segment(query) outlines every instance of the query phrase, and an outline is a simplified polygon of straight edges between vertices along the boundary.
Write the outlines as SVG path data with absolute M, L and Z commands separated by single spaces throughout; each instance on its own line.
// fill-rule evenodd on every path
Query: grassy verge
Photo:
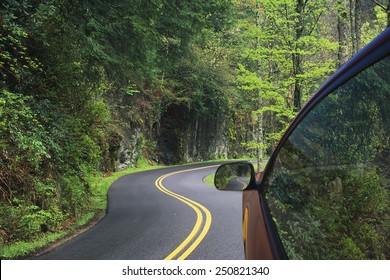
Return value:
M 211 173 L 213 174 L 210 174 L 203 178 L 203 182 L 208 185 L 214 187 L 214 181 L 215 173 Z

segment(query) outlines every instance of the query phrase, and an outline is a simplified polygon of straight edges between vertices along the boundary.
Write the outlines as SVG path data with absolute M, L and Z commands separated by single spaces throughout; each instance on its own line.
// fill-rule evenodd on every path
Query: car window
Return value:
M 326 97 L 315 106 L 295 129 L 283 145 L 276 158 L 273 169 L 265 179 L 266 189 L 266 197 L 270 212 L 280 238 L 288 257 L 292 259 L 390 259 L 390 133 L 390 57 L 386 57 L 350 80 Z

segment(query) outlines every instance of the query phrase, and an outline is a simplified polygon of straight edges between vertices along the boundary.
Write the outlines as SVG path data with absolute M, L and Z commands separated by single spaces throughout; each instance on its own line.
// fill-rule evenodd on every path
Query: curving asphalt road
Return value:
M 242 194 L 238 192 L 221 192 L 210 186 L 204 184 L 202 179 L 216 170 L 217 166 L 210 164 L 202 164 L 161 169 L 137 173 L 125 176 L 116 181 L 111 187 L 108 194 L 108 213 L 102 221 L 89 230 L 47 254 L 39 257 L 39 259 L 91 260 L 100 259 L 134 260 L 183 259 L 200 259 L 204 260 L 213 259 L 244 259 L 241 230 L 242 211 L 241 206 Z

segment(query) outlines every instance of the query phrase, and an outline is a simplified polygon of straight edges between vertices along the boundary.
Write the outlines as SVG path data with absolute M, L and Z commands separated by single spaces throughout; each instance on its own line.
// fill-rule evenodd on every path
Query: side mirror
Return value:
M 255 174 L 253 165 L 249 162 L 236 162 L 232 163 L 222 164 L 217 170 L 215 176 L 214 183 L 215 187 L 219 190 L 231 190 L 240 191 L 244 190 L 250 186 L 255 184 Z

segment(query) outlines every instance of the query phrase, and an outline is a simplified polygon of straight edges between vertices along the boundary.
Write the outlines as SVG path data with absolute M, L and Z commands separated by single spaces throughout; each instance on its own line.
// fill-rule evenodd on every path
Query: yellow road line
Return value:
M 177 259 L 182 260 L 186 259 L 196 248 L 202 241 L 210 229 L 212 218 L 211 214 L 208 209 L 199 203 L 189 199 L 183 196 L 173 192 L 165 188 L 162 183 L 163 180 L 170 176 L 182 173 L 200 170 L 219 166 L 217 165 L 210 166 L 190 169 L 169 173 L 159 177 L 155 183 L 156 188 L 162 192 L 170 196 L 175 198 L 184 203 L 190 207 L 195 211 L 197 218 L 196 222 L 191 232 L 183 242 L 171 253 L 164 260 L 170 260 L 174 258 L 182 252 L 182 253 Z M 203 212 L 205 216 L 205 222 L 203 228 L 201 232 L 195 240 L 195 238 L 199 231 L 203 223 Z M 187 247 L 189 248 L 183 252 L 182 251 Z M 190 245 L 191 241 L 193 243 Z
M 236 180 L 241 183 L 242 184 L 243 184 L 242 190 L 243 189 L 248 186 L 248 183 L 244 182 L 239 179 Z

